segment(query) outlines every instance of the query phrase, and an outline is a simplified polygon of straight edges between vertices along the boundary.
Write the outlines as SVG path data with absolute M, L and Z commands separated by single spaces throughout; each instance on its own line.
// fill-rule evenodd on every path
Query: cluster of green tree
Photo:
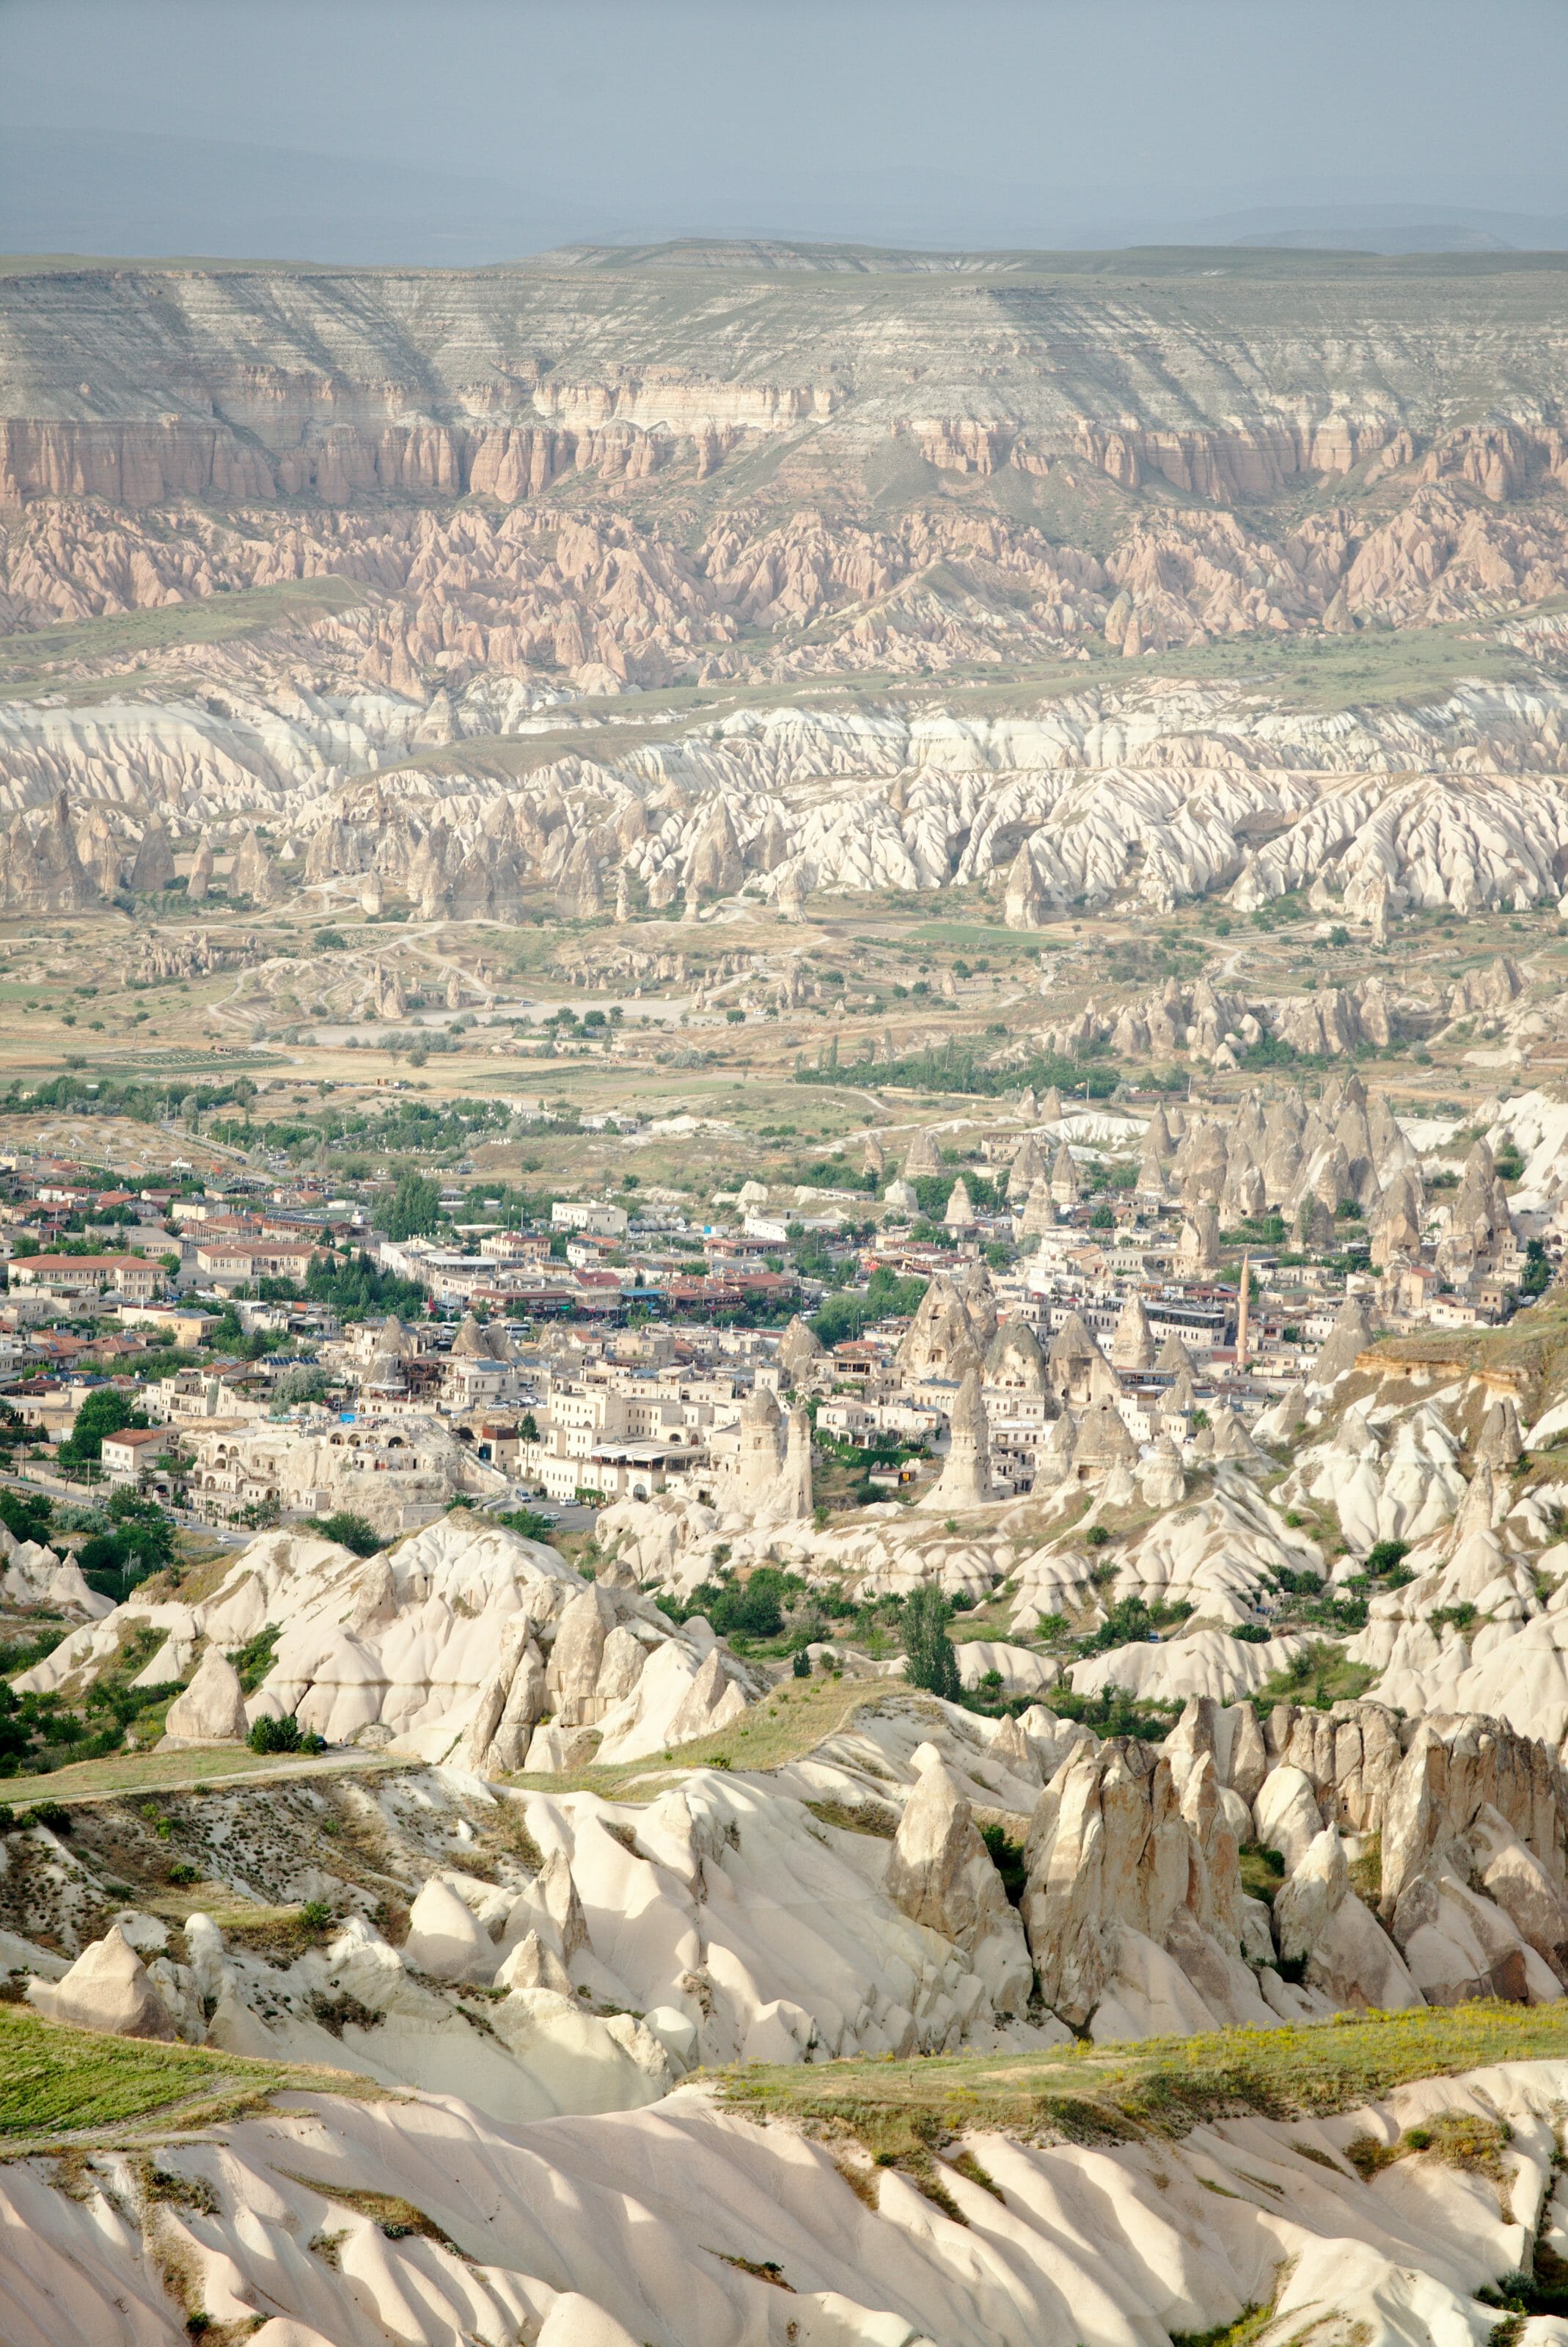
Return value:
M 381 1209 L 378 1219 L 387 1237 L 397 1243 L 415 1236 L 434 1235 L 443 1221 L 438 1181 L 406 1168 L 398 1179 L 390 1200 Z
M 1245 1054 L 1245 1064 L 1248 1069 L 1290 1067 L 1305 1071 L 1328 1065 L 1327 1058 L 1319 1054 L 1304 1054 L 1286 1040 L 1265 1033 L 1256 1042 L 1248 1044 Z
M 319 1753 L 326 1749 L 325 1740 L 320 1735 L 302 1731 L 296 1718 L 288 1714 L 274 1716 L 263 1714 L 252 1723 L 246 1740 L 250 1749 L 257 1754 L 271 1755 Z
M 220 1086 L 209 1083 L 191 1085 L 179 1078 L 118 1080 L 71 1071 L 30 1088 L 14 1079 L 0 1101 L 9 1113 L 47 1110 L 118 1115 L 150 1124 L 182 1114 L 188 1117 L 231 1105 L 244 1105 L 255 1098 L 255 1085 L 244 1076 Z
M 272 1668 L 281 1631 L 278 1624 L 269 1624 L 241 1647 L 228 1653 L 227 1658 L 240 1678 L 242 1690 L 247 1695 L 253 1693 Z
M 1123 1689 L 1111 1686 L 1089 1695 L 1078 1695 L 1061 1686 L 1051 1690 L 1050 1707 L 1058 1716 L 1091 1727 L 1102 1740 L 1124 1737 L 1162 1743 L 1173 1727 L 1180 1706 L 1139 1701 Z
M 949 1702 L 959 1703 L 964 1699 L 956 1655 L 948 1632 L 952 1608 L 936 1582 L 923 1582 L 904 1602 L 901 1624 L 906 1657 L 906 1676 L 908 1683 Z
M 848 1293 L 830 1297 L 809 1323 L 821 1342 L 827 1347 L 861 1336 L 866 1327 L 887 1317 L 911 1316 L 917 1311 L 929 1283 L 918 1277 L 901 1277 L 881 1266 L 872 1275 L 864 1293 Z
M 139 1225 L 141 1219 L 129 1205 L 123 1204 L 102 1209 L 96 1204 L 89 1208 L 72 1208 L 60 1226 L 61 1233 L 80 1234 L 91 1228 L 101 1228 L 106 1225 L 122 1227 Z M 95 1245 L 77 1250 L 80 1252 L 96 1252 Z M 69 1251 L 62 1245 L 60 1251 Z
M 682 1318 L 705 1319 L 715 1327 L 760 1327 L 782 1326 L 794 1317 L 797 1299 L 794 1293 L 786 1295 L 748 1294 L 737 1304 L 681 1305 Z
M 346 1547 L 361 1557 L 375 1553 L 386 1543 L 365 1517 L 352 1512 L 341 1511 L 327 1517 L 305 1520 L 308 1528 L 326 1539 Z
M 921 1214 L 935 1221 L 944 1214 L 956 1183 L 962 1176 L 973 1204 L 982 1212 L 999 1212 L 1005 1204 L 1005 1182 L 998 1182 L 967 1166 L 939 1174 L 916 1176 L 913 1184 Z
M 921 1052 L 875 1063 L 877 1086 L 992 1097 L 1030 1088 L 1039 1092 L 1054 1085 L 1062 1092 L 1087 1092 L 1091 1098 L 1109 1097 L 1120 1079 L 1113 1066 L 1087 1066 L 1081 1061 L 1060 1055 L 1038 1056 L 1025 1063 L 998 1063 L 983 1060 L 971 1043 L 960 1046 L 951 1037 L 942 1047 L 930 1047 Z M 808 1084 L 841 1084 L 853 1071 L 839 1067 L 835 1045 L 820 1068 L 797 1067 L 794 1081 Z
M 494 1521 L 527 1539 L 549 1544 L 553 1542 L 556 1527 L 554 1519 L 527 1507 L 515 1510 L 496 1512 Z
M 1194 939 L 1172 935 L 1152 939 L 1130 939 L 1113 943 L 1105 954 L 1104 966 L 1107 976 L 1120 985 L 1150 984 L 1165 976 L 1184 976 L 1200 969 L 1205 959 L 1204 948 Z
M 145 1429 L 149 1422 L 144 1411 L 138 1409 L 125 1389 L 111 1385 L 95 1389 L 87 1395 L 77 1412 L 70 1436 L 58 1446 L 57 1461 L 68 1476 L 100 1460 L 103 1438 L 128 1429 Z
M 113 1493 L 105 1509 L 106 1528 L 88 1538 L 78 1553 L 77 1562 L 89 1586 L 118 1604 L 125 1602 L 138 1584 L 170 1565 L 175 1556 L 175 1526 L 163 1509 L 128 1488 Z
M 18 1542 L 48 1542 L 54 1504 L 49 1495 L 40 1492 L 18 1491 L 10 1487 L 0 1487 L 0 1521 Z M 9 1670 L 26 1666 L 7 1662 L 3 1666 Z
M 439 1155 L 463 1151 L 477 1133 L 507 1128 L 512 1113 L 505 1102 L 465 1098 L 436 1106 L 406 1096 L 401 1096 L 375 1115 L 340 1110 L 328 1103 L 308 1120 L 296 1117 L 255 1123 L 249 1118 L 213 1124 L 213 1137 L 243 1147 L 290 1148 L 302 1143 L 339 1151 L 361 1151 L 373 1155 L 422 1154 Z
M 178 1681 L 146 1687 L 130 1685 L 162 1642 L 162 1633 L 149 1629 L 129 1639 L 112 1667 L 73 1706 L 59 1692 L 18 1694 L 8 1677 L 0 1678 L 0 1777 L 45 1772 L 66 1763 L 105 1757 L 121 1748 L 127 1727 L 167 1702 L 179 1690 Z M 13 1650 L 3 1656 L 4 1671 L 14 1676 L 46 1653 L 66 1634 L 63 1630 L 37 1642 L 26 1654 Z
M 798 1576 L 775 1566 L 759 1566 L 744 1583 L 733 1579 L 703 1582 L 683 1601 L 661 1595 L 656 1602 L 671 1618 L 682 1622 L 702 1614 L 721 1637 L 768 1640 L 784 1634 L 786 1612 L 798 1606 L 808 1595 L 805 1583 Z
M 1305 891 L 1288 891 L 1253 910 L 1252 918 L 1254 927 L 1266 930 L 1272 930 L 1285 924 L 1307 917 L 1308 907 Z
M 317 1259 L 307 1273 L 304 1287 L 306 1298 L 327 1305 L 344 1323 L 395 1314 L 401 1317 L 424 1317 L 429 1299 L 419 1284 L 379 1268 L 364 1252 L 355 1255 Z
M 793 1179 L 803 1186 L 863 1192 L 874 1197 L 878 1185 L 874 1171 L 857 1172 L 842 1157 L 814 1160 L 793 1170 Z
M 1079 1643 L 1079 1651 L 1086 1655 L 1105 1652 L 1125 1644 L 1148 1640 L 1165 1626 L 1187 1618 L 1194 1609 L 1185 1601 L 1152 1609 L 1141 1595 L 1134 1594 L 1118 1600 L 1108 1609 L 1100 1626 Z
M 1553 1267 L 1541 1239 L 1532 1238 L 1527 1243 L 1525 1266 L 1519 1284 L 1519 1294 L 1522 1299 L 1532 1299 L 1543 1294 L 1553 1282 Z

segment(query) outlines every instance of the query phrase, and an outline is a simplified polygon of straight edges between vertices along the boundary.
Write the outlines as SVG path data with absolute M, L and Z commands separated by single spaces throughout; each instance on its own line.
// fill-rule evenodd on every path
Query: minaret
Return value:
M 1245 1372 L 1248 1335 L 1250 1277 L 1249 1266 L 1249 1251 L 1244 1251 L 1240 1279 L 1235 1346 L 1235 1366 L 1238 1376 Z

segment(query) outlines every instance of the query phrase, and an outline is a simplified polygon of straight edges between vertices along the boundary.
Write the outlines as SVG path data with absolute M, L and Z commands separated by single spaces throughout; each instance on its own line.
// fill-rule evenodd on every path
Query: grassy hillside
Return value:
M 231 2117 L 279 2090 L 330 2092 L 364 2097 L 381 2093 L 372 2082 L 349 2072 L 251 2059 L 211 2049 L 112 2037 L 47 2023 L 24 2007 L 0 2006 L 0 2156 L 60 2140 L 89 2140 L 97 2147 L 114 2131 L 152 2124 L 158 2131 L 173 2131 Z
M 1480 2003 L 1266 2031 L 1236 2028 L 1214 2034 L 1069 2049 L 1028 2056 L 936 2057 L 896 2063 L 864 2058 L 802 2067 L 756 2066 L 723 2074 L 719 2091 L 740 2112 L 794 2120 L 815 2132 L 854 2138 L 886 2164 L 920 2163 L 942 2142 L 972 2128 L 1093 2143 L 1127 2139 L 1150 2132 L 1174 2135 L 1223 2116 L 1320 2116 L 1354 2108 L 1414 2079 L 1451 2075 L 1498 2062 L 1568 2057 L 1568 2016 L 1562 2008 Z

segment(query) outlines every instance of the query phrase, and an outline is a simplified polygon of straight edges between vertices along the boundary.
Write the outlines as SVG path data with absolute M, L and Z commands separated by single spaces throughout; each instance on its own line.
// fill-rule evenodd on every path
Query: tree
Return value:
M 161 1508 L 128 1488 L 114 1492 L 106 1509 L 111 1529 L 89 1539 L 78 1553 L 77 1562 L 91 1588 L 121 1603 L 139 1583 L 168 1567 L 175 1560 L 174 1524 Z
M 905 1604 L 902 1624 L 906 1655 L 906 1674 L 908 1683 L 949 1702 L 960 1701 L 961 1688 L 955 1652 L 947 1630 L 951 1610 L 938 1583 L 927 1581 L 910 1594 Z
M 325 1519 L 311 1519 L 313 1528 L 323 1537 L 351 1549 L 356 1555 L 366 1556 L 376 1553 L 384 1543 L 367 1518 L 343 1510 Z
M 261 1714 L 251 1726 L 246 1741 L 251 1750 L 259 1754 L 295 1753 L 301 1748 L 302 1737 L 297 1720 L 291 1715 L 276 1716 Z
M 67 1471 L 100 1460 L 103 1439 L 131 1427 L 146 1428 L 146 1415 L 137 1410 L 126 1392 L 111 1386 L 94 1389 L 85 1398 L 77 1414 L 71 1435 L 59 1448 L 58 1460 Z
M 409 1168 L 400 1176 L 384 1220 L 386 1235 L 395 1242 L 434 1232 L 440 1220 L 440 1184 L 432 1177 L 421 1175 Z
M 47 1542 L 53 1502 L 46 1494 L 17 1491 L 7 1488 L 0 1491 L 0 1522 L 20 1542 L 35 1541 L 43 1543 Z
M 382 1317 L 390 1312 L 405 1317 L 424 1311 L 427 1297 L 418 1283 L 379 1270 L 363 1252 L 351 1258 L 333 1255 L 313 1263 L 307 1275 L 306 1292 L 311 1299 L 329 1305 L 344 1322 Z
M 526 1441 L 534 1442 L 539 1440 L 538 1427 L 535 1414 L 531 1410 L 524 1412 L 518 1427 L 519 1439 Z

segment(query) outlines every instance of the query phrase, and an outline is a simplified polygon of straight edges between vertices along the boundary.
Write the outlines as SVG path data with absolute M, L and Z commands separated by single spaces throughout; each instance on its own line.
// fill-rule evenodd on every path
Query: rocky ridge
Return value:
M 23 702 L 0 707 L 5 796 L 25 816 L 4 835 L 5 899 L 71 910 L 125 888 L 155 886 L 174 835 L 184 853 L 241 855 L 258 819 L 283 846 L 229 883 L 263 903 L 301 885 L 351 902 L 371 887 L 429 917 L 506 917 L 539 889 L 565 914 L 622 918 L 744 893 L 795 914 L 812 891 L 917 890 L 978 882 L 998 894 L 1011 926 L 1028 930 L 1074 907 L 1168 911 L 1179 899 L 1214 894 L 1245 912 L 1307 887 L 1319 909 L 1382 930 L 1408 907 L 1475 909 L 1557 903 L 1568 875 L 1568 805 L 1555 774 L 1562 694 L 1467 688 L 1421 713 L 1261 720 L 1254 698 L 1229 686 L 1084 693 L 1009 719 L 773 708 L 598 754 L 594 726 L 522 782 L 382 763 L 417 754 L 418 740 L 500 731 L 528 742 L 528 703 L 494 679 L 433 713 L 385 693 L 231 699 L 220 717 L 195 705 L 111 701 L 85 714 Z M 1358 1005 L 1346 1033 L 1380 1040 Z

